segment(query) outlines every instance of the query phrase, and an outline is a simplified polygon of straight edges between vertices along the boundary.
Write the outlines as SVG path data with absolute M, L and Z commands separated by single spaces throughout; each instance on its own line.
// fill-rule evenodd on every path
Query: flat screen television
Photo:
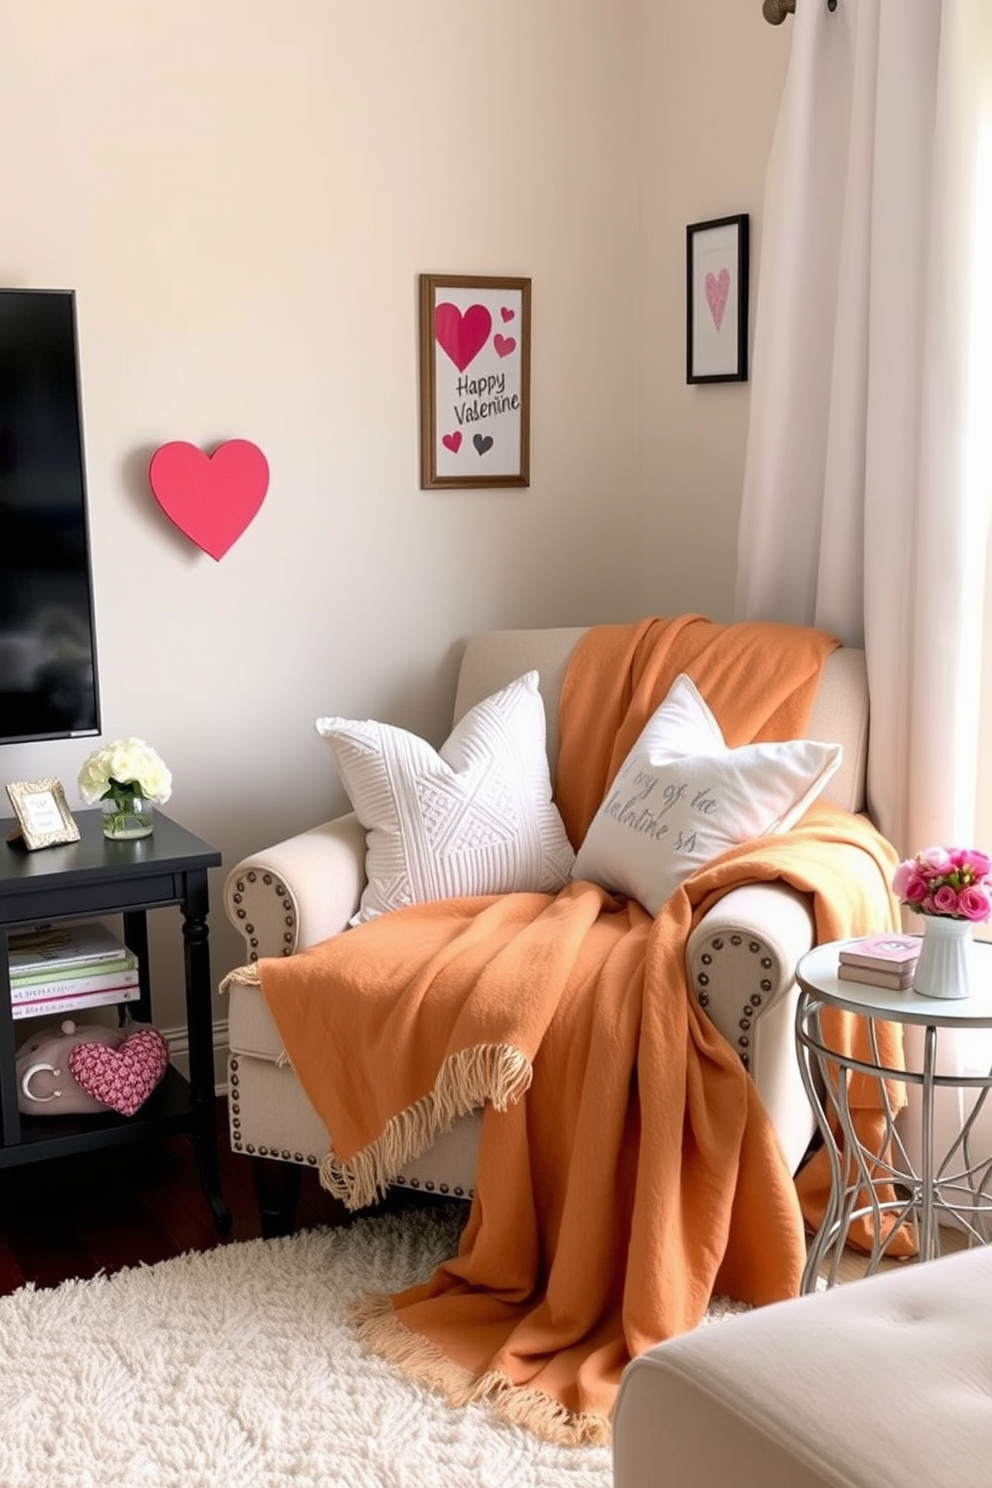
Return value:
M 75 300 L 75 291 L 0 288 L 0 744 L 68 738 L 99 733 L 100 719 Z

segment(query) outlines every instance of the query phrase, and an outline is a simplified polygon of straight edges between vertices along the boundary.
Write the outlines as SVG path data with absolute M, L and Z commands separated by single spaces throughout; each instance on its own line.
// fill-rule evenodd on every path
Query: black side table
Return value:
M 101 810 L 73 813 L 80 829 L 80 841 L 29 852 L 21 845 L 0 844 L 0 1169 L 186 1131 L 192 1134 L 199 1179 L 220 1234 L 231 1229 L 232 1217 L 221 1192 L 216 1128 L 208 923 L 208 868 L 221 865 L 221 853 L 156 809 L 153 835 L 133 841 L 110 841 L 103 836 Z M 139 958 L 141 997 L 129 1005 L 138 1021 L 153 1022 L 146 912 L 178 904 L 182 917 L 189 1069 L 188 1081 L 170 1064 L 161 1083 L 133 1117 L 123 1117 L 111 1112 L 81 1117 L 21 1116 L 17 1107 L 16 1044 L 27 1036 L 28 1021 L 15 1025 L 11 1012 L 8 931 L 44 922 L 122 913 L 125 943 Z M 0 820 L 0 833 L 6 835 L 17 823 Z

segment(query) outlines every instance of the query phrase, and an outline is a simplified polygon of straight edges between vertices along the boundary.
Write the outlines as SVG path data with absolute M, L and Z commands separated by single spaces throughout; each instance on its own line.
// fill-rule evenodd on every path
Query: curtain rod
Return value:
M 796 0 L 763 0 L 762 10 L 764 18 L 771 24 L 776 25 L 781 24 L 785 19 L 787 14 L 795 13 Z M 838 0 L 827 0 L 827 10 L 833 13 L 837 7 Z

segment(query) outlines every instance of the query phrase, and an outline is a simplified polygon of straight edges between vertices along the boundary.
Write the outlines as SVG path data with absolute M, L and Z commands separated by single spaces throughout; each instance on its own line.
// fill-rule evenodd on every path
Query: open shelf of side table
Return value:
M 143 1141 L 180 1131 L 191 1132 L 201 1186 L 220 1232 L 227 1232 L 232 1221 L 220 1188 L 215 1109 L 208 919 L 208 869 L 221 865 L 221 853 L 158 811 L 152 836 L 131 841 L 110 841 L 103 836 L 100 810 L 76 812 L 80 841 L 29 852 L 22 846 L 0 845 L 0 1169 Z M 128 1007 L 138 1021 L 152 1022 L 152 993 L 148 950 L 147 913 L 166 906 L 178 906 L 181 912 L 189 1068 L 188 1080 L 170 1065 L 161 1084 L 131 1118 L 110 1112 L 80 1117 L 22 1116 L 18 1108 L 15 1047 L 31 1025 L 12 1018 L 8 963 L 8 933 L 15 928 L 47 922 L 115 914 L 123 915 L 125 941 L 139 958 L 141 997 Z M 5 834 L 17 824 L 0 821 L 0 831 Z

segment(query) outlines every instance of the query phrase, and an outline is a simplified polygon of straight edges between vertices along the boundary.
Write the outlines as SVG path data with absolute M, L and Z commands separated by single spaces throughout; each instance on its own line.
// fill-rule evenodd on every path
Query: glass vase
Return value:
M 923 916 L 924 928 L 919 957 L 913 979 L 913 990 L 921 995 L 934 998 L 955 999 L 965 998 L 971 995 L 972 926 L 971 921 L 938 916 Z
M 122 792 L 101 801 L 103 816 L 103 835 L 114 840 L 132 840 L 147 837 L 153 833 L 153 809 L 151 803 L 145 799 L 138 788 L 128 788 Z

